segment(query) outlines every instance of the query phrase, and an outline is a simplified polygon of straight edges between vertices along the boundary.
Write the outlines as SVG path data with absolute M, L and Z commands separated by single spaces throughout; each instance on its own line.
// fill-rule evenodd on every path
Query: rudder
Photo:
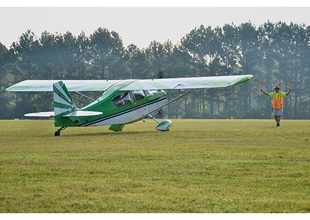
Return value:
M 64 127 L 65 126 L 63 122 L 63 116 L 77 110 L 77 108 L 68 90 L 65 85 L 62 81 L 53 84 L 54 107 L 54 120 L 55 126 L 60 126 Z

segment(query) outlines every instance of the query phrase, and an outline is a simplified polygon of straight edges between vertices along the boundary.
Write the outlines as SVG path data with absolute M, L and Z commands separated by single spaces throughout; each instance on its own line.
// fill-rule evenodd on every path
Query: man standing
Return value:
M 262 84 L 260 90 L 266 95 L 272 97 L 272 104 L 273 114 L 275 118 L 276 123 L 277 123 L 276 127 L 280 126 L 280 122 L 281 118 L 283 115 L 283 107 L 284 103 L 283 98 L 287 96 L 291 93 L 291 85 L 289 81 L 289 88 L 288 92 L 281 92 L 281 88 L 277 86 L 274 88 L 275 92 L 271 92 L 269 93 L 262 89 Z

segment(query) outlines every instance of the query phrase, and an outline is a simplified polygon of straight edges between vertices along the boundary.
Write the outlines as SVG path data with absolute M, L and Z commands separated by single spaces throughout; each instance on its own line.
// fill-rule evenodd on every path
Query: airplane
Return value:
M 13 92 L 53 92 L 54 111 L 47 112 L 29 113 L 24 115 L 27 117 L 34 117 L 47 118 L 54 117 L 54 123 L 55 127 L 61 127 L 55 132 L 55 136 L 60 136 L 61 131 L 69 127 L 81 127 L 110 125 L 109 129 L 113 131 L 122 131 L 125 125 L 131 123 L 148 118 L 153 119 L 157 124 L 156 129 L 160 131 L 169 131 L 172 124 L 171 120 L 166 119 L 160 122 L 151 114 L 158 112 L 165 106 L 199 89 L 206 88 L 208 89 L 228 87 L 243 83 L 251 79 L 254 75 L 232 75 L 230 76 L 192 77 L 184 78 L 144 79 L 110 80 L 25 80 L 13 85 L 5 90 Z M 77 107 L 69 92 L 76 92 L 80 94 L 86 91 L 102 91 L 103 93 L 98 99 L 81 108 Z M 180 90 L 185 92 L 168 102 L 166 90 Z

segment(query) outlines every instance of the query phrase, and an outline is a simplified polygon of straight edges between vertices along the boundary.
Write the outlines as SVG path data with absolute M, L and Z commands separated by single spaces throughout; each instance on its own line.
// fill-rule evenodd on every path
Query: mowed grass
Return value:
M 155 130 L 156 125 L 152 120 L 126 125 L 122 132 L 109 132 L 108 127 L 70 128 L 62 132 L 60 137 L 54 137 L 53 121 L 0 121 L 0 173 L 1 177 L 0 188 L 0 213 L 7 213 L 131 213 L 248 213 L 310 213 L 310 121 L 283 120 L 280 127 L 276 128 L 274 120 L 173 120 L 173 126 L 169 132 L 160 132 Z

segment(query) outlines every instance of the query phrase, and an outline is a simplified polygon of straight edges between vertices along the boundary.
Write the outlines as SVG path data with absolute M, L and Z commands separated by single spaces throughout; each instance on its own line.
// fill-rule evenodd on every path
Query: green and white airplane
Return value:
M 115 131 L 120 131 L 124 128 L 125 124 L 132 123 L 148 117 L 154 119 L 158 124 L 156 129 L 162 131 L 168 131 L 172 125 L 171 121 L 166 119 L 160 122 L 151 115 L 167 105 L 201 88 L 221 88 L 236 85 L 247 81 L 253 77 L 252 75 L 235 75 L 233 76 L 195 77 L 187 78 L 144 79 L 130 80 L 30 80 L 25 80 L 9 87 L 6 91 L 19 92 L 53 92 L 54 100 L 54 112 L 41 112 L 24 114 L 28 117 L 54 117 L 54 121 L 55 127 L 61 127 L 55 132 L 55 136 L 59 136 L 61 131 L 68 127 L 76 127 L 99 126 L 110 125 L 109 129 Z M 103 94 L 99 98 L 83 108 L 78 108 L 70 95 L 69 91 L 72 92 L 95 91 L 103 91 Z M 167 102 L 167 93 L 163 90 L 180 90 L 185 91 L 183 94 Z

